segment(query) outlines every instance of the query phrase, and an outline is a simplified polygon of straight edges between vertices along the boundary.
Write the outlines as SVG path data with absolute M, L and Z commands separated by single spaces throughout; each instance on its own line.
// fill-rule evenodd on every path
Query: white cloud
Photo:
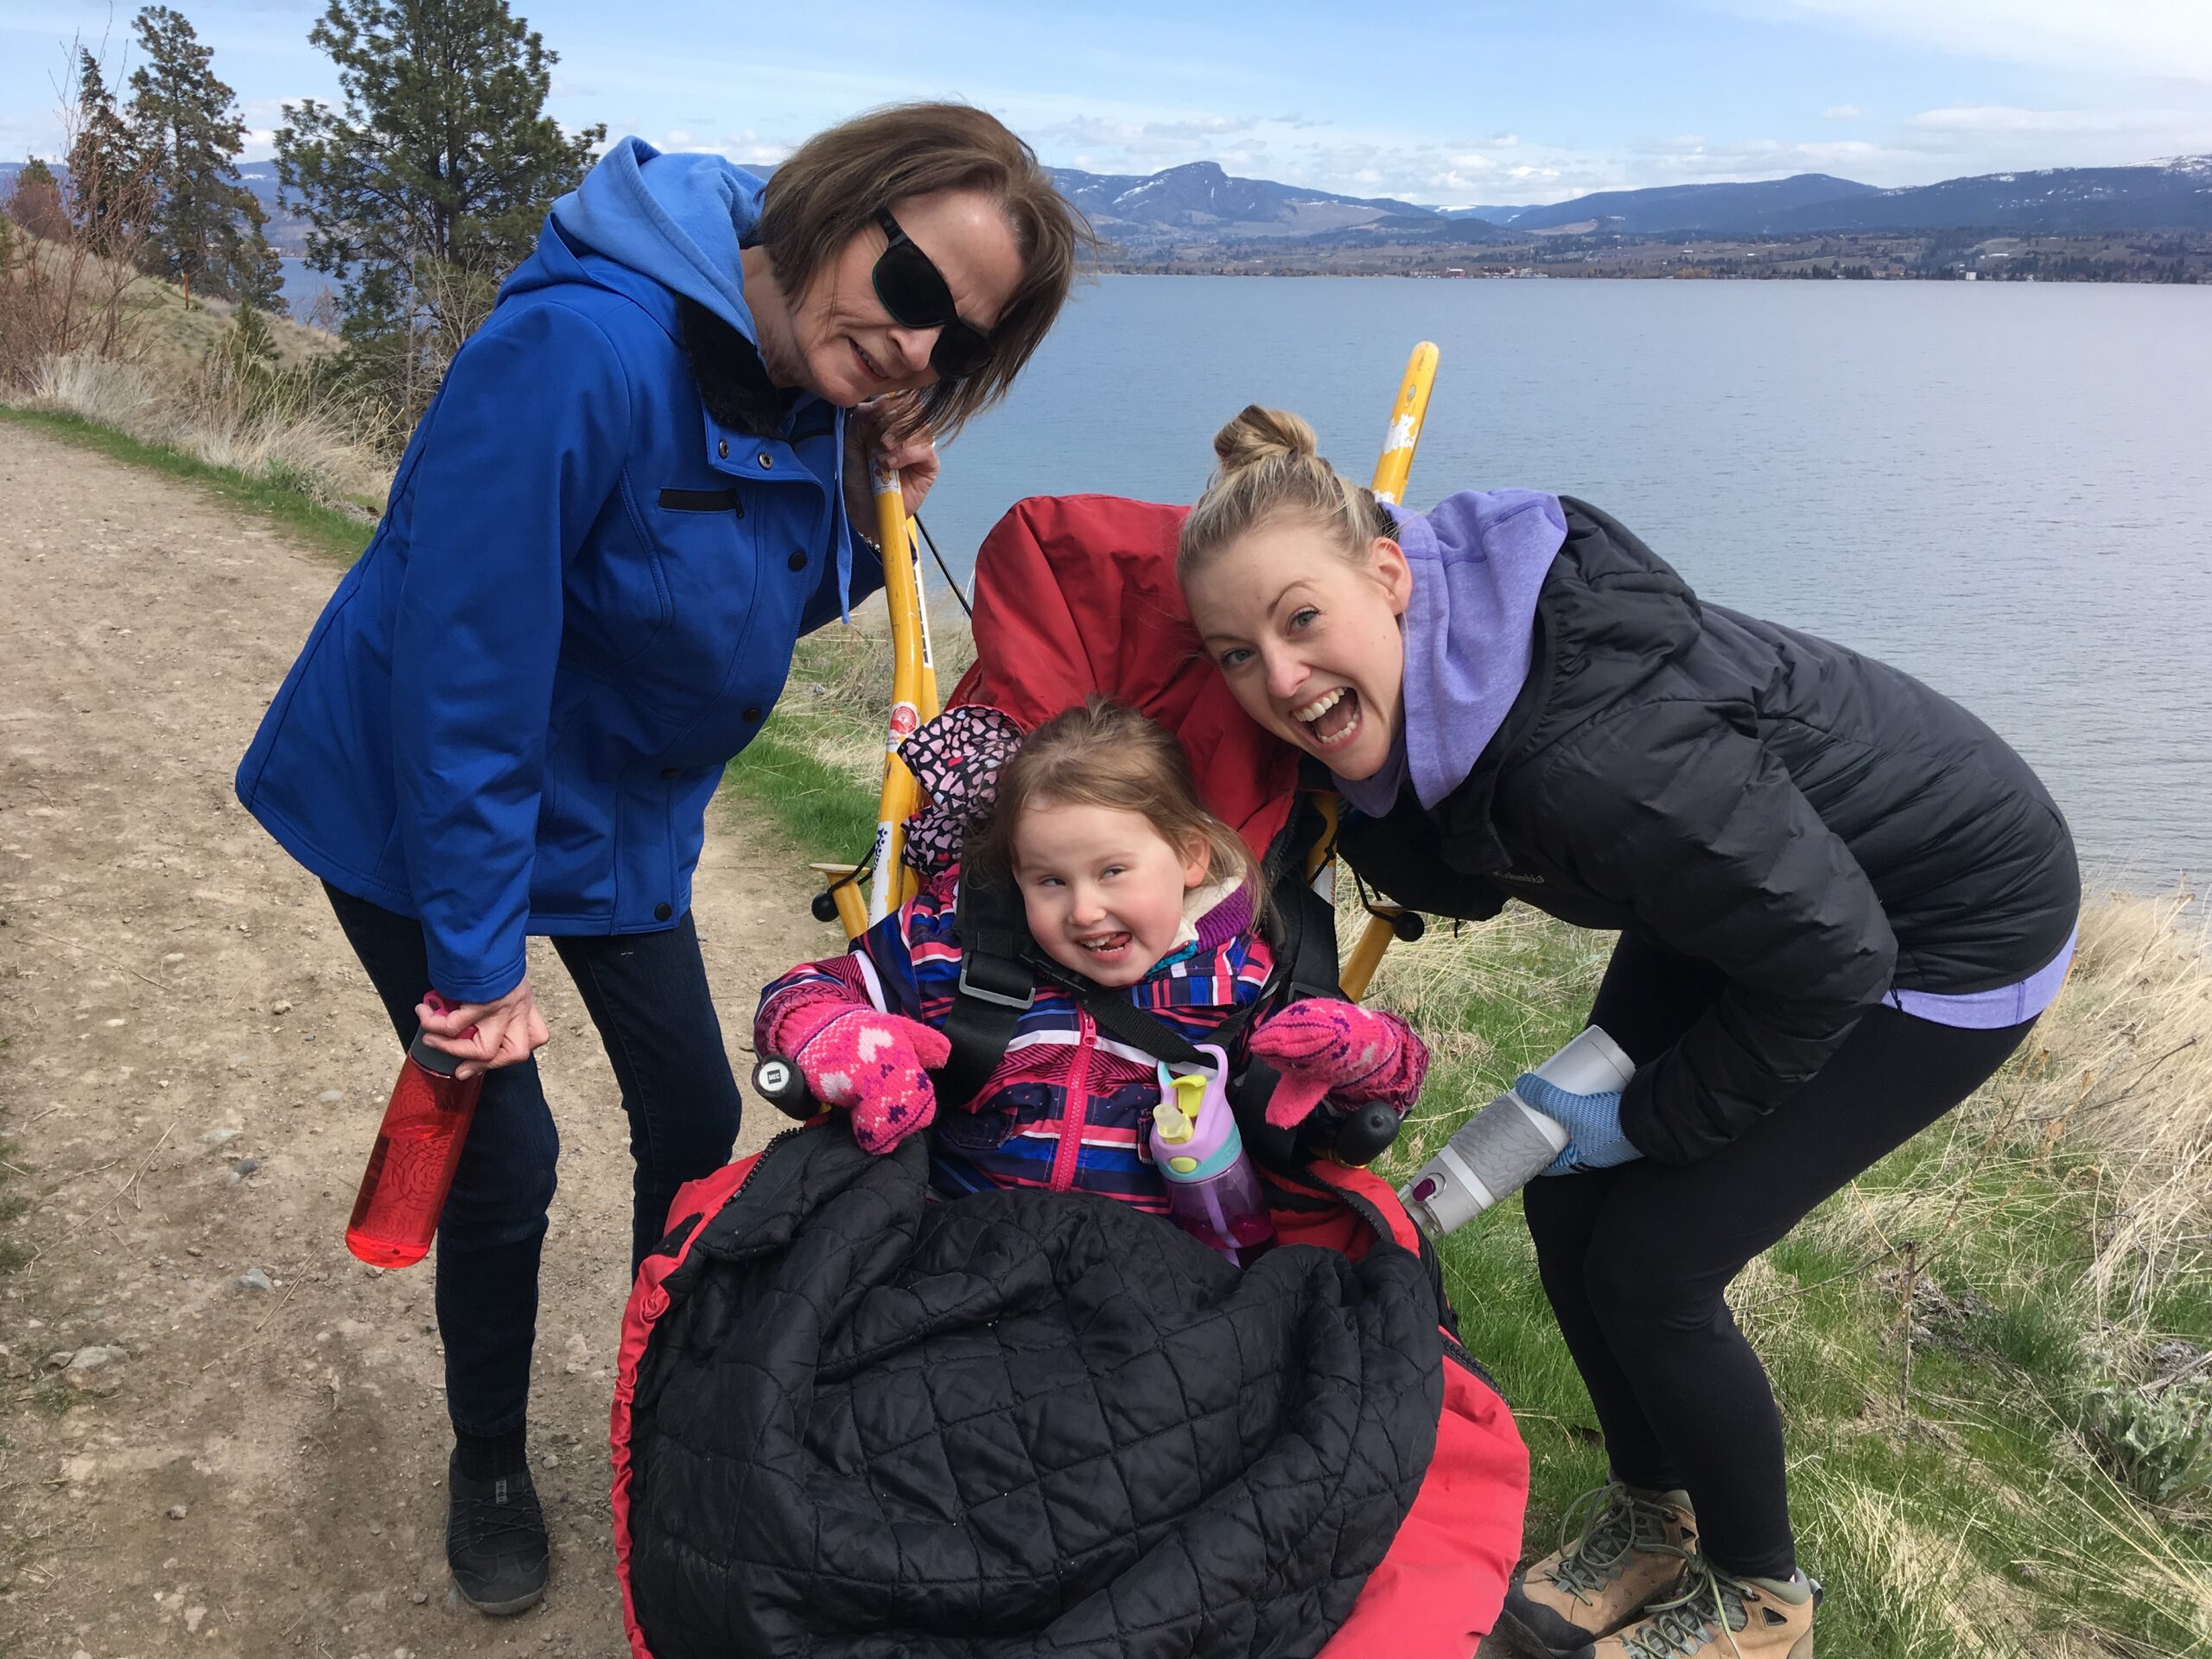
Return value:
M 1653 182 L 1690 181 L 1708 177 L 1733 179 L 1782 176 L 1807 172 L 1830 172 L 1865 167 L 1884 156 L 1882 146 L 1859 139 L 1807 142 L 1761 139 L 1713 143 L 1700 138 L 1675 140 L 1646 148 L 1638 153 L 1653 166 L 1682 176 Z
M 2037 110 L 2005 106 L 1961 106 L 1922 111 L 1907 119 L 1906 127 L 1923 131 L 1956 133 L 2156 133 L 2203 119 L 2182 111 L 2146 110 Z
M 747 129 L 723 136 L 720 143 L 710 146 L 731 162 L 742 165 L 779 163 L 790 156 L 796 145 L 765 138 L 753 130 Z
M 2144 75 L 2180 77 L 2212 84 L 2212 6 L 2204 0 L 1734 0 L 1734 8 L 1763 14 L 1828 20 L 1882 37 L 1910 41 L 1967 57 Z
M 1223 158 L 1224 139 L 1252 133 L 1264 126 L 1290 125 L 1287 122 L 1211 114 L 1149 118 L 1082 114 L 1052 123 L 1023 124 L 1023 134 L 1049 162 L 1056 154 L 1077 146 L 1096 162 L 1103 151 L 1109 153 L 1104 164 L 1109 171 L 1148 172 L 1194 160 Z M 1072 164 L 1093 170 L 1090 165 L 1079 160 Z
M 1830 106 L 1822 111 L 1821 119 L 1832 121 L 1851 120 L 1859 118 L 1863 111 L 1855 105 L 1845 104 Z
M 2212 104 L 2200 111 L 2136 108 L 2038 110 L 1998 105 L 1960 106 L 1922 111 L 1904 122 L 1899 143 L 1918 156 L 1918 164 L 1906 170 L 1916 183 L 1935 178 L 2045 168 L 2130 165 L 2168 156 L 2212 152 Z

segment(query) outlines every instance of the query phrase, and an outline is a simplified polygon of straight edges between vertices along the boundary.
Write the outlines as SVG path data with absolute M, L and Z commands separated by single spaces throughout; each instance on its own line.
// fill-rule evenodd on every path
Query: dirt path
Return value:
M 0 1653 L 40 1659 L 123 1659 L 159 1652 L 375 1659 L 513 1651 L 609 1656 L 622 1649 L 606 1501 L 605 1425 L 626 1262 L 629 1164 L 613 1083 L 578 1000 L 549 951 L 537 970 L 554 1038 L 546 1078 L 565 1148 L 544 1272 L 532 1416 L 533 1452 L 556 1550 L 549 1599 L 523 1618 L 497 1622 L 450 1608 L 442 1549 L 447 1434 L 428 1268 L 378 1274 L 346 1255 L 340 1230 L 397 1056 L 390 1030 L 314 883 L 245 817 L 231 791 L 233 765 L 338 574 L 335 567 L 177 484 L 0 424 Z M 744 1042 L 756 987 L 830 938 L 809 918 L 794 861 L 727 830 L 710 838 L 696 911 L 729 1041 Z M 773 1128 L 761 1108 L 748 1115 L 744 1149 Z

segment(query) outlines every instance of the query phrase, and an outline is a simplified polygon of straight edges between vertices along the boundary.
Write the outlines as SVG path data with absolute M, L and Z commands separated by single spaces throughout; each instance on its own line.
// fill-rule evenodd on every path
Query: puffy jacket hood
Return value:
M 554 202 L 548 223 L 575 243 L 703 306 L 753 341 L 756 327 L 743 294 L 739 251 L 758 222 L 765 186 L 763 181 L 714 154 L 662 154 L 640 139 L 629 137 L 610 149 L 577 188 Z M 518 289 L 559 278 L 540 254 L 524 266 L 511 286 Z

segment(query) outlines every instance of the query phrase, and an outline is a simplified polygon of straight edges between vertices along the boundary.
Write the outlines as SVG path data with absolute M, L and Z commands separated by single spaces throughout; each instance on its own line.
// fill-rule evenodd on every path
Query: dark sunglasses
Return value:
M 987 333 L 958 317 L 950 289 L 937 265 L 907 236 L 887 208 L 878 208 L 874 218 L 888 238 L 888 245 L 874 265 L 872 279 L 876 296 L 892 318 L 905 327 L 941 330 L 931 354 L 931 365 L 941 380 L 958 380 L 979 372 L 989 362 L 993 352 Z

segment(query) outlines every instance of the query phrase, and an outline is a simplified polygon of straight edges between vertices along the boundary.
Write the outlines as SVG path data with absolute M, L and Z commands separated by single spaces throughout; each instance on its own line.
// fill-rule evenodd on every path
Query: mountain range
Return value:
M 1757 182 L 1700 184 L 1595 193 L 1547 205 L 1432 207 L 1393 198 L 1356 196 L 1231 175 L 1215 162 L 1192 162 L 1147 175 L 1101 175 L 1065 167 L 1049 169 L 1057 185 L 1109 241 L 1131 254 L 1229 244 L 1338 245 L 1365 244 L 1495 245 L 1579 233 L 1722 237 L 1972 230 L 2053 235 L 2212 230 L 2212 156 L 2195 156 L 2129 167 L 2047 169 L 1957 178 L 1927 186 L 1887 189 L 1818 173 Z M 269 238 L 281 254 L 302 252 L 305 223 L 283 203 L 273 163 L 245 166 L 240 176 L 270 212 Z M 22 164 L 0 162 L 0 191 L 7 188 Z
M 2060 168 L 1953 179 L 1929 186 L 1888 189 L 1818 173 L 1757 182 L 1703 184 L 1604 192 L 1536 206 L 1427 207 L 1387 198 L 1363 198 L 1230 175 L 1216 162 L 1193 162 L 1146 176 L 1103 175 L 1053 168 L 1056 182 L 1108 238 L 1133 251 L 1197 241 L 1302 240 L 1486 243 L 1527 240 L 1531 234 L 1599 233 L 1723 236 L 1980 229 L 2050 234 L 2212 229 L 2212 155 L 2117 168 Z

